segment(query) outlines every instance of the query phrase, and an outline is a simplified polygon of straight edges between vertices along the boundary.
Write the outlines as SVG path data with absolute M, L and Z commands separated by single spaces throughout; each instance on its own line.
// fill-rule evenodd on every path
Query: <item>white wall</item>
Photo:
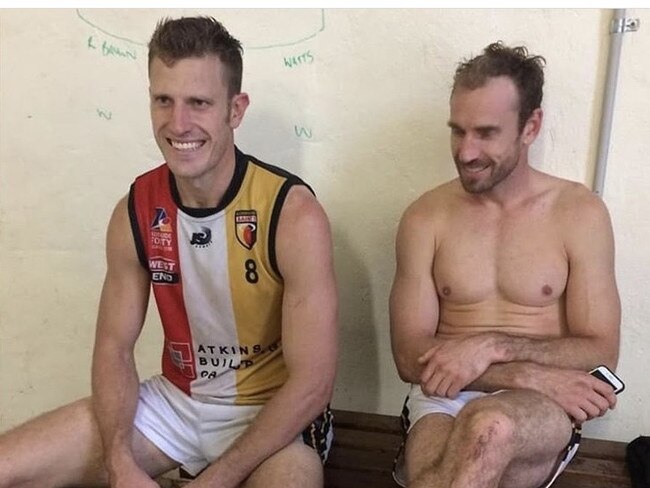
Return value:
M 522 43 L 547 58 L 544 129 L 532 152 L 533 164 L 545 171 L 589 184 L 592 177 L 608 40 L 609 11 L 589 10 L 392 10 L 210 11 L 245 43 L 245 87 L 253 102 L 237 138 L 241 149 L 300 174 L 312 184 L 328 212 L 333 227 L 341 306 L 342 347 L 335 407 L 398 414 L 406 389 L 397 376 L 389 350 L 387 299 L 394 270 L 393 244 L 397 221 L 405 207 L 422 192 L 455 176 L 448 149 L 448 94 L 455 63 L 500 38 L 509 44 Z M 0 430 L 89 392 L 89 369 L 97 303 L 104 272 L 104 231 L 113 205 L 127 190 L 134 176 L 161 161 L 149 129 L 145 45 L 157 18 L 168 12 L 145 10 L 4 10 L 0 12 L 0 328 Z M 645 190 L 650 174 L 645 158 L 649 151 L 650 83 L 648 65 L 650 12 L 644 9 L 628 12 L 641 20 L 641 31 L 625 36 L 609 170 L 604 196 L 612 214 L 617 240 L 617 275 L 623 302 L 623 340 L 619 372 L 628 385 L 615 411 L 587 426 L 587 436 L 626 440 L 650 431 L 650 392 L 644 379 L 648 361 L 650 301 L 644 295 L 650 261 L 642 243 L 650 240 L 650 194 Z M 151 313 L 137 352 L 143 377 L 158 370 L 160 338 L 156 314 Z

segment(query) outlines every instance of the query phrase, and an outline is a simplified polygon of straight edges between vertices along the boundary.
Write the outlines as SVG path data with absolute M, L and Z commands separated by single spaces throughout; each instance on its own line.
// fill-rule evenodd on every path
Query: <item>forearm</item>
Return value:
M 192 488 L 206 487 L 215 488 L 236 488 L 265 460 L 295 440 L 310 422 L 323 412 L 331 397 L 331 382 L 325 382 L 319 385 L 305 379 L 293 381 L 289 379 L 260 412 L 251 425 L 224 454 L 220 457 L 191 484 Z
M 601 341 L 592 338 L 572 337 L 545 339 L 512 336 L 496 333 L 489 333 L 489 339 L 487 343 L 497 359 L 488 368 L 481 376 L 469 384 L 466 388 L 481 391 L 496 391 L 501 389 L 528 388 L 533 384 L 536 377 L 545 367 L 559 369 L 587 371 L 600 364 L 605 364 L 613 368 L 617 360 L 616 350 L 604 345 Z
M 507 389 L 514 389 L 529 388 L 533 382 L 531 380 L 542 367 L 535 363 L 519 361 L 516 362 L 492 364 L 479 378 L 469 384 L 465 389 L 488 392 L 492 392 Z
M 500 362 L 507 363 L 521 361 L 565 369 L 589 370 L 598 365 L 605 364 L 611 368 L 615 368 L 618 356 L 618 345 L 612 341 L 596 337 L 568 337 L 545 339 L 512 336 L 496 333 L 494 337 L 493 345 Z
M 134 462 L 131 447 L 133 428 L 133 421 L 137 407 L 139 388 L 139 382 L 133 356 L 132 354 L 117 351 L 114 346 L 104 345 L 96 349 L 93 361 L 92 379 L 93 405 L 101 436 L 104 452 L 105 463 L 110 474 L 118 470 L 121 464 Z
M 461 389 L 476 389 L 486 391 L 492 391 L 508 388 L 528 388 L 531 381 L 545 375 L 546 370 L 580 371 L 584 372 L 601 363 L 609 364 L 608 348 L 602 346 L 602 342 L 592 339 L 574 338 L 544 339 L 510 336 L 500 333 L 489 332 L 455 337 L 436 338 L 434 344 L 419 360 L 425 368 L 417 379 L 425 394 L 454 397 Z

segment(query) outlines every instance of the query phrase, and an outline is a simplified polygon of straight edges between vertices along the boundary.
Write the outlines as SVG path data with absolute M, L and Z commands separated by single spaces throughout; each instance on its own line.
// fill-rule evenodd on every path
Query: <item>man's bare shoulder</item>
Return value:
M 454 186 L 461 187 L 458 183 L 454 184 L 454 180 L 426 192 L 408 206 L 402 215 L 399 225 L 396 240 L 398 259 L 402 251 L 406 253 L 405 249 L 411 249 L 408 254 L 423 252 L 428 256 L 432 254 L 436 245 L 438 233 L 443 232 L 445 221 L 454 205 L 453 201 L 458 199 L 458 191 Z
M 459 202 L 462 188 L 457 179 L 440 185 L 426 192 L 413 202 L 407 208 L 402 218 L 413 220 L 431 222 L 431 223 L 449 213 Z
M 609 215 L 606 206 L 600 197 L 593 192 L 585 185 L 574 181 L 556 178 L 558 182 L 557 189 L 556 209 L 560 218 L 569 226 L 583 226 L 595 221 L 609 220 Z
M 544 174 L 544 183 L 550 196 L 552 215 L 561 230 L 566 244 L 577 239 L 587 239 L 590 235 L 594 237 L 599 234 L 610 232 L 611 224 L 607 207 L 600 197 L 591 191 L 588 187 L 581 183 Z

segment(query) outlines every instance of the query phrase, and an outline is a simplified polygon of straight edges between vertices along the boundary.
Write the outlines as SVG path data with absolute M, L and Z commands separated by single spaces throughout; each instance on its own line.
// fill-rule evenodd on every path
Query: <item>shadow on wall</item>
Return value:
M 417 108 L 405 114 L 392 111 L 392 116 L 368 118 L 368 122 L 350 139 L 335 141 L 338 156 L 335 161 L 346 161 L 331 170 L 337 181 L 336 194 L 327 207 L 333 229 L 334 250 L 339 296 L 340 342 L 339 365 L 333 405 L 338 408 L 369 412 L 399 414 L 408 387 L 399 379 L 393 360 L 390 344 L 388 300 L 395 270 L 394 259 L 394 242 L 400 217 L 408 205 L 426 191 L 454 176 L 454 167 L 449 158 L 448 135 L 444 119 L 430 115 L 442 112 L 433 110 L 427 112 Z
M 379 401 L 380 388 L 378 340 L 373 311 L 373 297 L 371 291 L 370 278 L 366 265 L 359 254 L 355 252 L 341 227 L 333 223 L 334 256 L 338 286 L 339 308 L 339 348 L 338 369 L 333 406 L 339 404 L 342 408 L 365 411 L 375 411 Z

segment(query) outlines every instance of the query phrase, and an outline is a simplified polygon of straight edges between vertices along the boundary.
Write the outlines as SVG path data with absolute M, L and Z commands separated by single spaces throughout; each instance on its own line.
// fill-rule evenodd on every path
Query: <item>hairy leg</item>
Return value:
M 539 486 L 549 477 L 556 465 L 559 456 L 568 443 L 571 435 L 571 424 L 565 412 L 553 401 L 541 394 L 526 389 L 499 393 L 474 400 L 466 405 L 455 420 L 442 457 L 432 463 L 428 469 L 423 470 L 410 486 L 414 488 L 424 487 L 433 488 L 451 487 L 474 488 L 534 488 Z
M 241 488 L 323 488 L 323 468 L 320 458 L 315 450 L 298 441 L 291 444 L 279 451 L 269 458 L 254 471 Z
M 44 414 L 29 421 L 0 436 L 0 488 L 50 488 L 68 486 L 107 486 L 107 475 L 104 465 L 100 435 L 90 399 L 86 398 Z M 175 467 L 176 463 L 159 450 L 138 431 L 134 429 L 133 449 L 136 461 L 144 470 L 152 475 L 157 475 Z
M 424 471 L 439 463 L 442 457 L 454 424 L 454 418 L 445 414 L 428 414 L 417 421 L 410 430 L 407 439 L 405 447 L 405 463 L 408 486 Z
M 537 488 L 543 485 L 556 470 L 572 435 L 573 425 L 566 413 L 559 405 L 544 395 L 530 391 L 503 393 L 512 396 L 518 417 L 518 425 L 521 429 L 518 433 L 518 439 L 522 447 L 506 470 L 501 480 L 500 486 L 504 488 Z

